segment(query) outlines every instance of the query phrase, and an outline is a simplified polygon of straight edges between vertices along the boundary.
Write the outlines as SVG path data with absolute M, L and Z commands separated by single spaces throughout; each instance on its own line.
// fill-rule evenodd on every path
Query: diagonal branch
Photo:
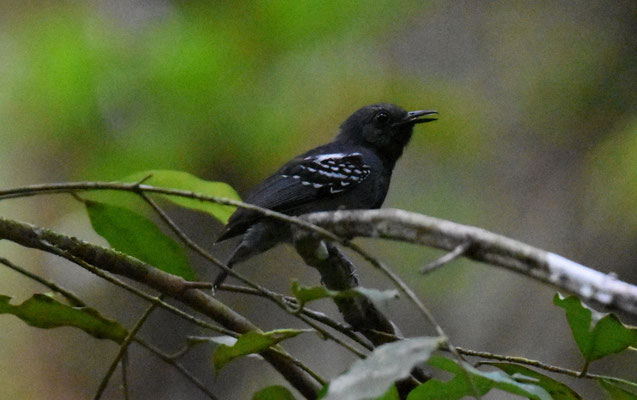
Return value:
M 183 278 L 166 273 L 125 254 L 95 245 L 42 228 L 0 217 L 0 239 L 6 239 L 26 247 L 34 248 L 62 256 L 76 263 L 80 260 L 104 270 L 142 283 L 176 299 L 218 322 L 226 328 L 239 333 L 246 333 L 250 331 L 259 331 L 258 327 L 245 318 L 201 290 L 191 289 Z M 279 352 L 269 348 L 260 354 L 294 387 L 308 399 L 315 399 L 318 391 L 319 387 L 304 371 Z
M 146 349 L 150 352 L 154 354 L 163 361 L 172 366 L 188 380 L 198 388 L 212 400 L 217 400 L 218 398 L 198 379 L 191 373 L 181 364 L 170 355 L 164 352 L 155 346 L 145 341 L 135 337 L 135 341 L 141 346 Z
M 71 305 L 75 307 L 82 307 L 87 306 L 77 295 L 53 282 L 45 279 L 17 265 L 2 257 L 0 257 L 0 264 L 3 264 L 9 268 L 47 287 L 53 291 L 58 293 L 65 297 L 69 303 Z
M 138 320 L 133 328 L 129 332 L 124 341 L 120 346 L 119 350 L 102 380 L 94 397 L 94 400 L 99 400 L 104 392 L 111 377 L 120 361 L 122 361 L 122 367 L 124 370 L 126 362 L 124 358 L 128 350 L 130 343 L 134 340 L 135 336 L 139 331 L 153 310 L 157 307 L 157 303 L 151 303 L 149 306 Z M 158 301 L 162 299 L 163 295 L 159 295 Z
M 467 252 L 471 245 L 471 241 L 467 241 L 460 244 L 455 248 L 451 251 L 433 261 L 421 268 L 419 272 L 422 274 L 426 274 L 430 273 L 459 258 Z
M 309 318 L 333 329 L 348 337 L 366 349 L 371 351 L 374 348 L 367 342 L 358 336 L 350 327 L 340 323 L 327 316 L 326 314 L 310 309 L 307 307 L 303 307 L 300 313 Z M 252 288 L 225 284 L 219 287 L 219 290 L 223 291 L 246 294 L 268 298 L 258 291 Z M 298 303 L 296 298 L 285 296 L 283 296 L 283 299 L 290 308 L 298 308 Z

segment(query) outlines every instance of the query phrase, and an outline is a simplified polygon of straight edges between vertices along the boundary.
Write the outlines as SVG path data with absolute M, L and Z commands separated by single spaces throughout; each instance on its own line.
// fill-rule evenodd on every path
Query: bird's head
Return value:
M 337 140 L 361 145 L 374 148 L 384 158 L 393 164 L 402 154 L 403 149 L 408 143 L 412 135 L 413 129 L 415 124 L 437 120 L 437 112 L 430 110 L 421 110 L 408 112 L 396 105 L 385 103 L 380 103 L 363 107 L 352 114 L 341 126 Z

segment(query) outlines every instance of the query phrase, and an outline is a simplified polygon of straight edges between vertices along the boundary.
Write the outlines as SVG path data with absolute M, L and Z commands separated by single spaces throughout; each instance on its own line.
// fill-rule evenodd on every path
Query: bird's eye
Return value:
M 389 114 L 385 112 L 379 112 L 374 118 L 375 122 L 382 124 L 386 123 L 389 119 Z

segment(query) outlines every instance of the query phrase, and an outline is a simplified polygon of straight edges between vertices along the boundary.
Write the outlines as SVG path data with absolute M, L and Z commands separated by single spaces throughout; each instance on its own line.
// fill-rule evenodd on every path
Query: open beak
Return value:
M 407 113 L 407 117 L 405 118 L 404 123 L 414 123 L 412 124 L 423 123 L 433 121 L 438 119 L 438 115 L 437 111 L 433 110 L 420 110 L 416 111 L 411 111 Z

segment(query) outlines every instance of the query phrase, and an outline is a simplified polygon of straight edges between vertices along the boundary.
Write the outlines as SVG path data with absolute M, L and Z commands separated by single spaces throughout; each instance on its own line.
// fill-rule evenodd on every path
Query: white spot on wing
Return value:
M 319 170 L 318 173 L 329 178 L 339 179 L 347 179 L 348 177 L 349 176 L 340 173 L 336 173 L 332 172 Z
M 319 163 L 325 160 L 330 160 L 334 159 L 335 160 L 353 156 L 361 156 L 361 154 L 357 152 L 353 153 L 348 153 L 350 154 L 341 153 L 332 153 L 314 156 L 309 156 L 304 159 L 307 160 L 311 160 Z

